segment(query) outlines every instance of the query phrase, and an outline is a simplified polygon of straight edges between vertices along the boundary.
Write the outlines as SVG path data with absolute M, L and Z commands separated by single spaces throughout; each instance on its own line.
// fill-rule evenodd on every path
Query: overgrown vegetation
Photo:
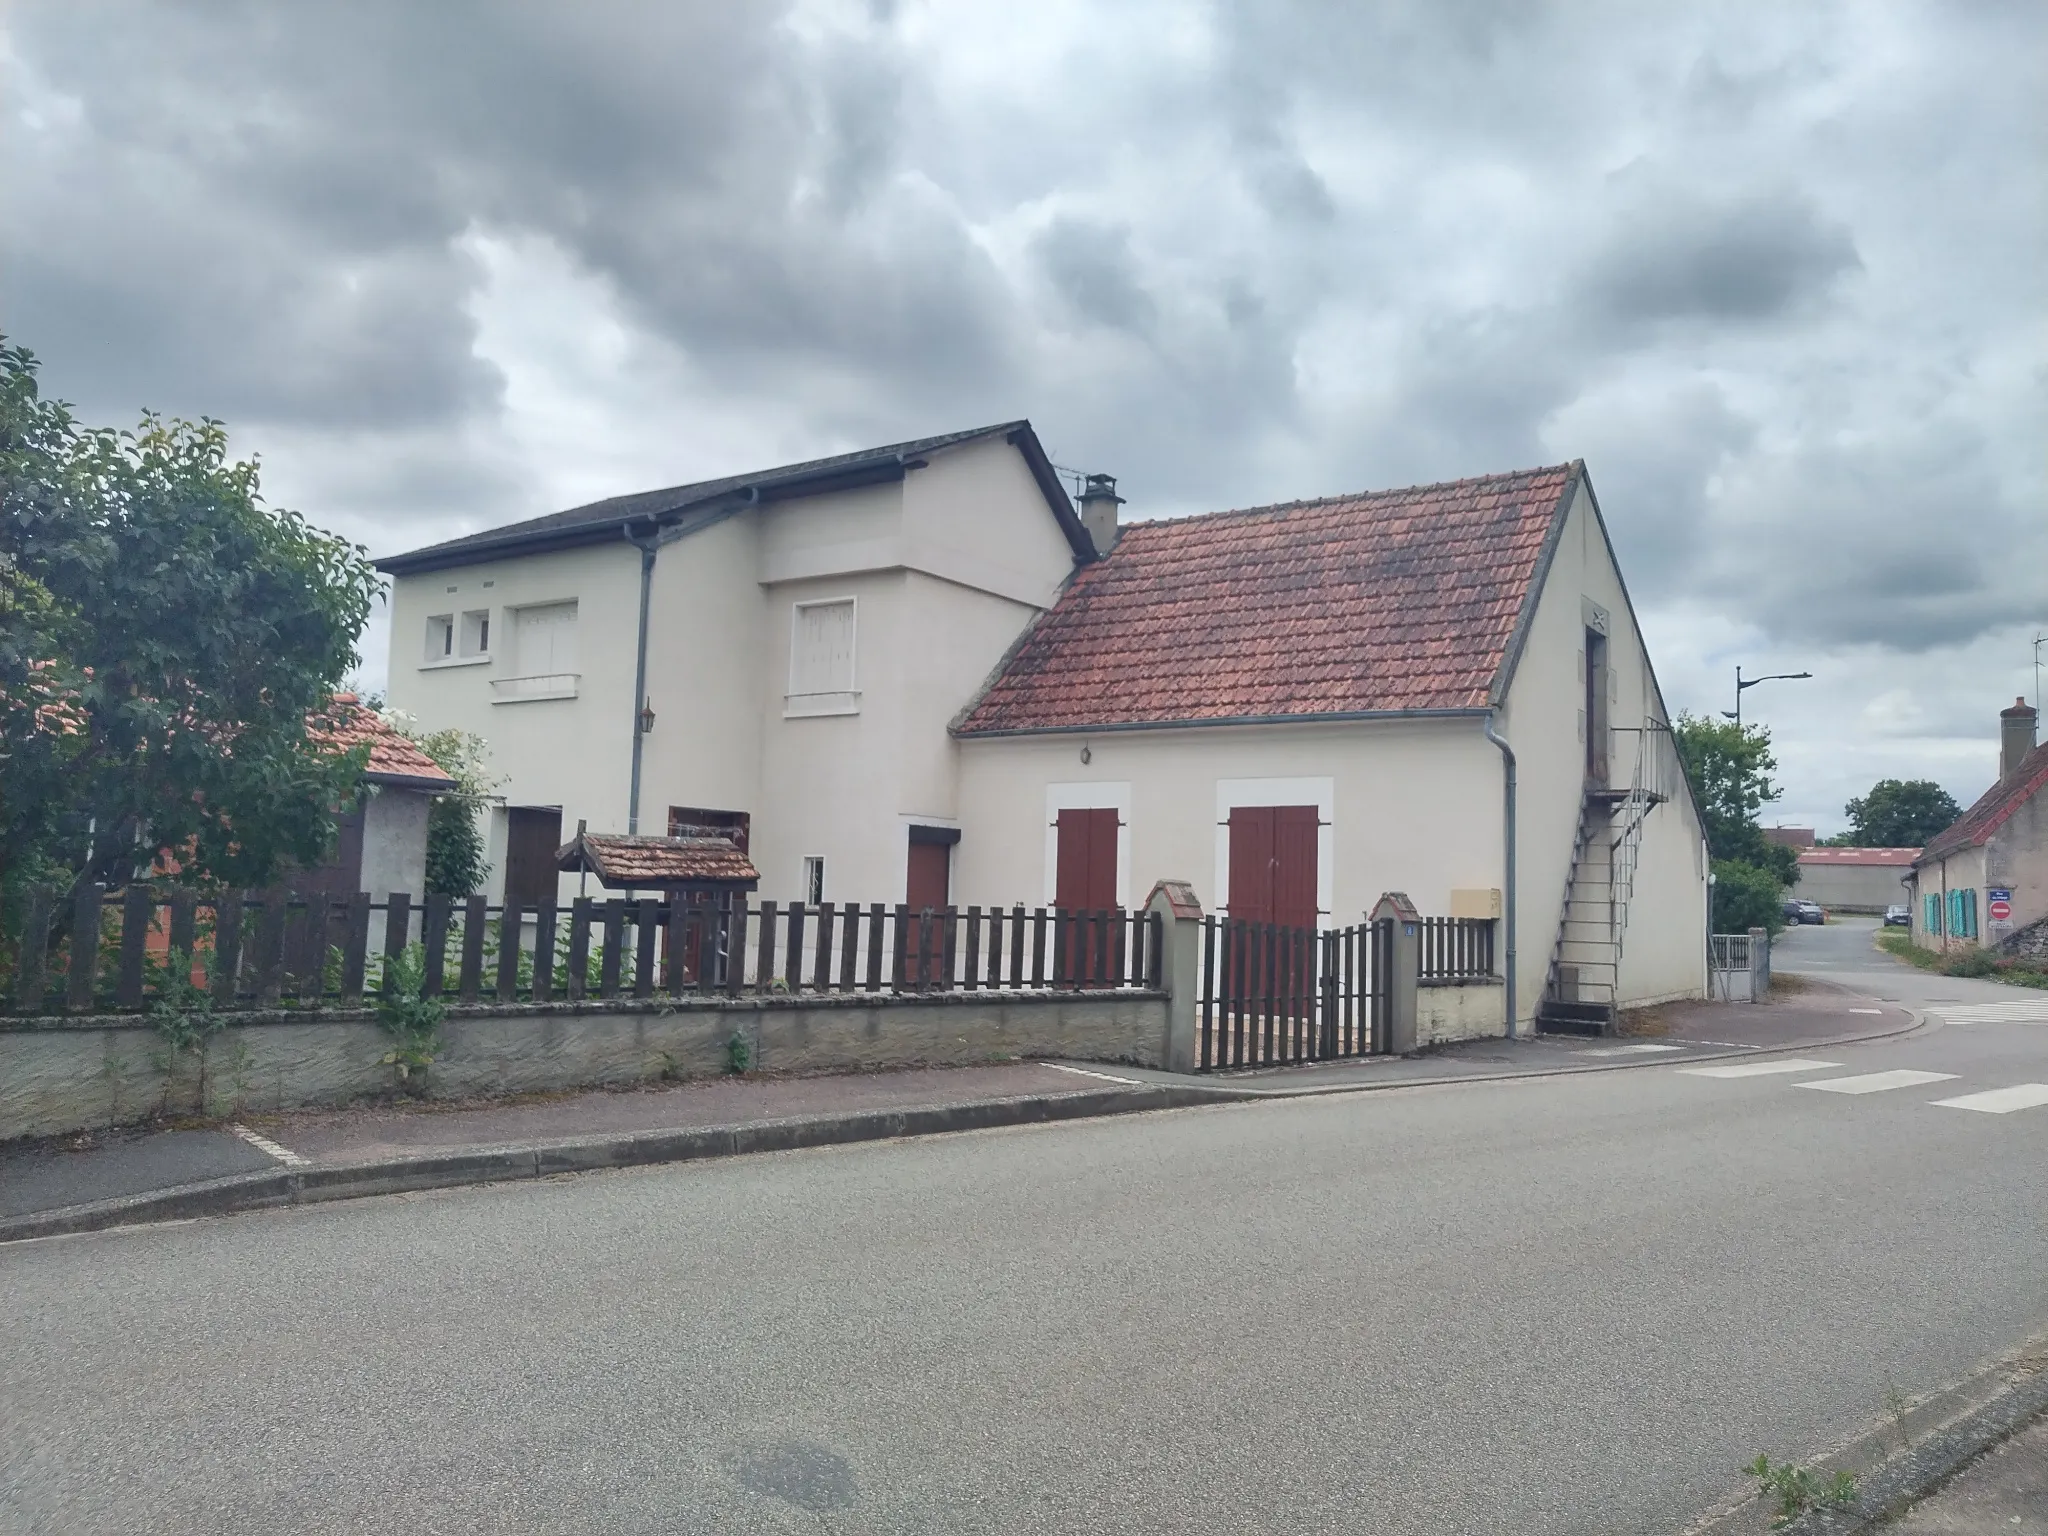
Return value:
M 416 943 L 391 958 L 385 967 L 384 985 L 377 998 L 376 1008 L 378 1023 L 394 1040 L 393 1048 L 380 1059 L 380 1064 L 391 1065 L 401 1090 L 416 1091 L 441 1050 L 440 1028 L 446 1017 L 446 1004 L 439 998 L 424 995 L 426 957 L 424 947 Z
M 1760 1496 L 1777 1501 L 1778 1506 L 1772 1529 L 1782 1529 L 1813 1508 L 1845 1508 L 1855 1500 L 1856 1486 L 1853 1474 L 1840 1470 L 1828 1479 L 1810 1469 L 1788 1463 L 1772 1463 L 1767 1456 L 1761 1455 L 1743 1470 L 1758 1482 Z
M 2001 957 L 1991 950 L 1975 947 L 1944 953 L 1915 944 L 1906 933 L 1887 931 L 1878 936 L 1877 943 L 1887 952 L 1921 969 L 1952 976 L 1989 979 L 2020 986 L 2048 988 L 2048 971 L 2019 960 Z
M 750 1068 L 752 1055 L 750 1044 L 742 1032 L 735 1030 L 726 1043 L 726 1070 L 733 1075 L 744 1074 Z
M 1673 724 L 1673 739 L 1704 823 L 1715 879 L 1711 925 L 1716 933 L 1741 933 L 1758 926 L 1774 933 L 1783 927 L 1782 904 L 1786 888 L 1799 878 L 1796 851 L 1767 841 L 1757 818 L 1763 806 L 1779 798 L 1780 790 L 1769 778 L 1777 767 L 1767 728 L 1681 714 Z
M 327 857 L 339 808 L 350 802 L 361 760 L 323 745 L 310 725 L 355 660 L 354 644 L 380 582 L 364 551 L 262 501 L 256 462 L 230 460 L 224 426 L 145 415 L 134 432 L 80 426 L 62 403 L 42 398 L 34 355 L 0 340 L 0 754 L 6 765 L 0 806 L 0 917 L 11 929 L 25 888 L 96 880 L 119 884 L 147 869 L 160 849 L 174 849 L 187 882 L 262 885 L 287 866 L 315 867 Z

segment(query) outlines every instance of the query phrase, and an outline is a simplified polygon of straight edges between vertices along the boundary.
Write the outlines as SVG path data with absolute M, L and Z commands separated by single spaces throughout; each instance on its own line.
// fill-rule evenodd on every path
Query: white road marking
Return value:
M 1949 1023 L 2048 1023 L 2048 995 L 2040 998 L 2010 1002 L 1970 1005 L 1935 1005 L 1930 1009 Z
M 1856 1014 L 1879 1015 L 1884 1011 L 1879 1008 L 1852 1008 L 1845 1011 Z
M 240 1124 L 231 1124 L 228 1129 L 246 1142 L 284 1165 L 294 1167 L 307 1165 L 311 1160 Z
M 1041 1063 L 1055 1070 L 1125 1085 L 1138 1086 L 1148 1086 L 1143 1081 L 1077 1068 L 1056 1063 Z
M 1825 1060 L 1793 1058 L 1789 1059 L 1739 1063 L 1728 1065 L 1675 1069 L 1682 1073 L 1713 1078 L 1740 1078 L 1776 1074 L 1805 1072 L 1839 1067 L 1841 1063 Z
M 1847 1094 L 1873 1093 L 1955 1079 L 1957 1074 L 1906 1069 L 1897 1069 L 1842 1078 L 1803 1082 L 1792 1086 L 1800 1088 Z
M 2048 1104 L 2048 1083 L 2026 1083 L 1933 1102 L 1938 1106 L 1972 1110 L 1986 1113 L 2001 1114 Z
M 1678 1043 L 1689 1046 L 1705 1046 L 1719 1049 L 1760 1050 L 1765 1048 L 1757 1043 L 1731 1042 L 1720 1042 L 1696 1039 L 1685 1039 Z
M 1680 1045 L 1660 1043 L 1639 1043 L 1621 1046 L 1582 1050 L 1578 1054 L 1587 1057 L 1606 1057 L 1682 1050 L 1684 1047 Z

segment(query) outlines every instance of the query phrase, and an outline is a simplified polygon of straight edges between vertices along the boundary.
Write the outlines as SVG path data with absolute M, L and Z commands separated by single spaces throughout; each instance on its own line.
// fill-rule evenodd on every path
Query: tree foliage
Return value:
M 1922 847 L 1956 821 L 1963 812 L 1954 799 L 1937 783 L 1927 780 L 1904 781 L 1885 779 L 1878 781 L 1867 795 L 1849 800 L 1844 809 L 1851 827 L 1843 842 L 1847 846 L 1880 847 Z
M 1784 889 L 1798 880 L 1797 851 L 1767 841 L 1757 819 L 1762 807 L 1778 798 L 1781 791 L 1770 777 L 1777 767 L 1767 728 L 1681 714 L 1673 724 L 1673 738 L 1703 820 L 1715 881 L 1711 920 L 1715 932 L 1738 933 L 1760 926 L 1774 932 L 1783 926 L 1782 905 Z
M 329 854 L 337 808 L 349 802 L 361 762 L 309 738 L 308 725 L 355 661 L 354 644 L 380 583 L 363 550 L 262 502 L 256 462 L 230 460 L 223 426 L 146 416 L 134 432 L 79 426 L 65 405 L 41 397 L 33 354 L 0 340 L 0 748 L 0 878 L 13 888 L 29 880 L 123 880 L 170 847 L 188 879 L 256 885 L 288 864 L 315 867 Z

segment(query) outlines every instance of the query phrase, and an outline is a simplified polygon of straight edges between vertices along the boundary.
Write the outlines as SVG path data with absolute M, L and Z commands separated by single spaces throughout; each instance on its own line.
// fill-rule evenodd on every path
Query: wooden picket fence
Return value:
M 119 890 L 83 889 L 66 905 L 53 892 L 32 893 L 19 940 L 3 961 L 15 1014 L 141 1012 L 196 985 L 217 1009 L 354 1006 L 392 984 L 392 959 L 419 946 L 425 994 L 465 1003 L 536 1004 L 675 996 L 1158 989 L 1160 981 L 1161 920 L 1142 911 L 978 907 L 914 910 L 904 905 L 579 898 L 566 905 L 499 906 L 482 897 L 330 896 L 250 892 L 215 895 L 134 884 Z

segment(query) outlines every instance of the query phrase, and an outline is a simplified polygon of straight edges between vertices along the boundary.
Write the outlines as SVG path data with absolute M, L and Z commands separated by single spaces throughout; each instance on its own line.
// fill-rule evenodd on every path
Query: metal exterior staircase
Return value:
M 1636 730 L 1637 748 L 1631 782 L 1625 790 L 1589 784 L 1584 794 L 1544 996 L 1537 1009 L 1538 1032 L 1595 1035 L 1611 1034 L 1615 1026 L 1619 973 L 1644 824 L 1653 808 L 1668 799 L 1668 726 L 1651 720 Z

